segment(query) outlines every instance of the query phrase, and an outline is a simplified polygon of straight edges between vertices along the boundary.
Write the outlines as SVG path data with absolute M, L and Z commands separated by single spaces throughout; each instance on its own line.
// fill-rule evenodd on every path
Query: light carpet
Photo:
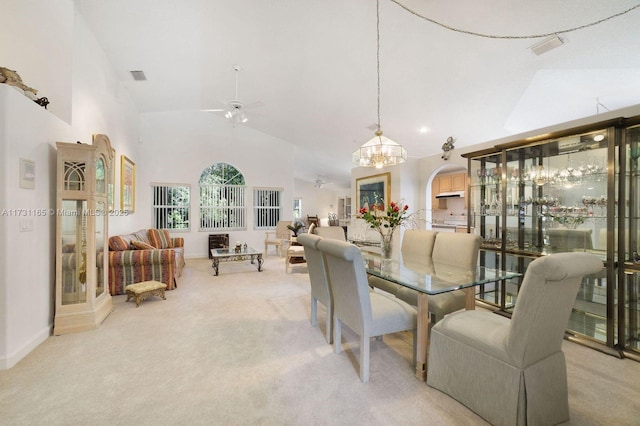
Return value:
M 371 342 L 371 381 L 363 385 L 358 376 L 358 337 L 344 326 L 342 354 L 335 354 L 323 337 L 325 308 L 319 305 L 319 328 L 310 327 L 309 280 L 305 264 L 295 265 L 291 274 L 285 274 L 283 258 L 268 256 L 262 273 L 247 262 L 220 263 L 220 276 L 214 276 L 208 259 L 189 259 L 177 289 L 166 293 L 167 301 L 154 296 L 137 307 L 124 296 L 113 297 L 115 309 L 97 330 L 49 338 L 9 371 L 0 371 L 0 425 L 437 425 L 481 425 L 487 423 L 457 401 L 417 380 L 411 367 L 411 333 L 398 333 Z M 640 425 L 640 362 L 618 359 L 567 341 L 562 345 L 567 357 L 571 425 Z

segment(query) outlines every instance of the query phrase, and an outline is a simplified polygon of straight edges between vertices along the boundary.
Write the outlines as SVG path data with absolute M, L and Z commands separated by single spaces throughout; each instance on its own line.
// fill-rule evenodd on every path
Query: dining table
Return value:
M 427 374 L 427 365 L 429 345 L 429 297 L 457 290 L 465 291 L 465 309 L 470 310 L 475 309 L 476 287 L 485 284 L 521 277 L 521 273 L 480 266 L 473 268 L 463 268 L 449 264 L 435 262 L 428 258 L 409 258 L 400 256 L 384 260 L 380 254 L 362 251 L 362 254 L 367 274 L 395 283 L 401 286 L 415 290 L 417 294 L 417 325 L 415 333 L 416 345 L 416 377 L 425 382 Z

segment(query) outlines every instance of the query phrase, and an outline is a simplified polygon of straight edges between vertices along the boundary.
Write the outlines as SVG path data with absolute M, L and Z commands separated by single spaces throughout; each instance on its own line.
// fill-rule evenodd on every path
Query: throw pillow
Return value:
M 129 244 L 123 237 L 119 236 L 109 237 L 109 246 L 110 250 L 115 251 L 120 251 L 129 250 Z
M 148 234 L 151 245 L 159 249 L 172 248 L 173 246 L 171 238 L 168 230 L 161 230 L 152 228 L 148 230 Z
M 131 243 L 135 249 L 145 250 L 152 249 L 156 249 L 155 247 L 142 241 L 136 240 L 132 240 Z

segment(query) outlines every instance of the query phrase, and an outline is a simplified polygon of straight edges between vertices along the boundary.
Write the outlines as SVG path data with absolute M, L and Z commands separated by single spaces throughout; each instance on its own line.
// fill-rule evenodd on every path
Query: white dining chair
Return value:
M 331 344 L 333 340 L 333 304 L 331 291 L 331 287 L 324 258 L 317 246 L 322 237 L 307 233 L 298 235 L 297 242 L 303 246 L 309 274 L 311 289 L 311 323 L 314 328 L 317 324 L 317 305 L 318 301 L 323 304 L 326 308 L 325 330 L 327 343 Z
M 417 312 L 415 308 L 404 302 L 392 296 L 370 291 L 363 259 L 359 248 L 350 243 L 333 239 L 323 238 L 318 242 L 318 247 L 325 257 L 333 297 L 334 315 L 334 352 L 341 353 L 341 328 L 343 323 L 360 336 L 360 378 L 362 382 L 369 382 L 370 338 L 386 334 L 409 330 L 415 331 Z M 414 333 L 414 362 L 415 360 L 415 332 Z

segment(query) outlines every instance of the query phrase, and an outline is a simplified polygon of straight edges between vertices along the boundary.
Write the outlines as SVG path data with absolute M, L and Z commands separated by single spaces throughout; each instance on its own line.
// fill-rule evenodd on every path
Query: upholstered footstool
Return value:
M 154 295 L 166 300 L 165 293 L 167 285 L 156 281 L 145 281 L 138 283 L 132 284 L 125 286 L 125 292 L 127 296 L 127 302 L 133 297 L 136 303 L 137 308 L 143 300 Z

